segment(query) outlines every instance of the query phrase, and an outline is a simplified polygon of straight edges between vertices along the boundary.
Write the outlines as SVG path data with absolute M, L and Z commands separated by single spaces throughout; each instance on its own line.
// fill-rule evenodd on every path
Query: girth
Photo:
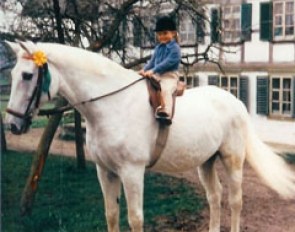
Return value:
M 162 152 L 165 147 L 169 133 L 169 128 L 171 127 L 159 123 L 159 128 L 157 136 L 156 142 L 151 158 L 151 160 L 147 168 L 152 168 L 156 163 L 160 157 Z M 162 105 L 163 101 L 161 93 L 161 87 L 159 82 L 156 78 L 150 77 L 152 78 L 147 78 L 147 84 L 149 95 L 149 97 L 150 103 L 154 111 L 155 112 L 158 106 Z M 178 83 L 177 89 L 173 95 L 173 104 L 172 117 L 173 117 L 175 109 L 175 104 L 176 96 L 182 96 L 186 87 L 184 83 L 180 81 Z
M 170 128 L 171 127 L 160 124 L 159 123 L 159 128 L 155 145 L 154 149 L 151 155 L 151 159 L 149 164 L 147 167 L 147 168 L 151 168 L 156 164 L 160 157 L 165 147 L 169 133 L 169 130 Z

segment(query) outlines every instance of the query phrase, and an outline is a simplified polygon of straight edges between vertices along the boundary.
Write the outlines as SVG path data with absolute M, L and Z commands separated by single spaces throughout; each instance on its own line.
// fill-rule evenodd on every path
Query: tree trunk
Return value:
M 21 215 L 31 214 L 32 210 L 32 207 L 35 195 L 42 172 L 45 165 L 46 159 L 48 155 L 49 149 L 53 139 L 55 133 L 58 127 L 60 121 L 62 117 L 62 113 L 57 113 L 59 114 L 54 115 L 49 118 L 48 124 L 44 131 L 40 141 L 35 155 L 32 164 L 29 176 L 27 180 L 26 185 L 23 191 L 21 201 Z M 60 98 L 55 106 L 58 107 L 65 106 L 67 103 L 66 99 Z
M 86 167 L 85 157 L 84 148 L 83 146 L 84 142 L 83 131 L 81 125 L 81 116 L 80 114 L 76 109 L 74 113 L 75 117 L 75 135 L 76 149 L 77 163 L 77 167 L 80 169 L 85 169 Z
M 60 12 L 59 0 L 53 0 L 53 5 L 54 11 L 56 22 L 56 26 L 58 35 L 59 43 L 64 44 L 65 44 L 64 31 L 63 33 L 62 24 L 62 18 Z

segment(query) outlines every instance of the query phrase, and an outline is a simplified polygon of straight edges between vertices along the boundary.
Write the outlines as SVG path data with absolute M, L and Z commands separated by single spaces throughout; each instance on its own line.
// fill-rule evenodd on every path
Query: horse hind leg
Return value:
M 200 179 L 201 182 L 205 189 L 207 198 L 209 204 L 210 210 L 210 215 L 209 232 L 220 232 L 220 212 L 221 206 L 222 188 L 214 165 L 217 155 L 216 153 L 215 155 L 205 162 L 202 166 L 198 167 L 198 171 Z
M 232 147 L 228 146 L 221 149 L 221 153 L 220 157 L 227 174 L 229 185 L 228 183 L 229 189 L 229 203 L 231 210 L 231 232 L 240 232 L 240 216 L 242 208 L 242 184 L 243 166 L 245 158 L 245 150 L 244 146 L 240 143 L 235 143 Z
M 108 232 L 119 232 L 119 201 L 121 189 L 121 182 L 118 176 L 115 174 L 102 168 L 97 165 L 97 171 L 98 177 L 101 187 L 103 193 L 105 209 L 105 213 L 107 222 Z

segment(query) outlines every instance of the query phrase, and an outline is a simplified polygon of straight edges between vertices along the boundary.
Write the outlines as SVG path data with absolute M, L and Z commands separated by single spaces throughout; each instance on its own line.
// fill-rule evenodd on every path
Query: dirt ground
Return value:
M 295 200 L 283 200 L 275 193 L 263 185 L 250 167 L 246 163 L 244 170 L 243 193 L 243 208 L 241 218 L 241 232 L 295 232 Z M 42 133 L 42 129 L 33 129 L 28 134 L 20 136 L 15 136 L 8 132 L 7 131 L 6 137 L 8 149 L 21 150 L 26 150 L 28 151 L 35 150 Z M 230 211 L 227 200 L 227 190 L 224 171 L 219 161 L 217 167 L 224 189 L 221 218 L 222 232 L 226 232 L 230 231 Z M 55 138 L 50 150 L 50 153 L 71 156 L 75 154 L 75 145 L 71 142 L 65 142 Z M 202 232 L 208 231 L 209 212 L 208 205 L 206 207 L 201 216 L 202 221 L 197 223 L 198 227 L 197 231 Z M 188 172 L 181 175 L 180 176 L 196 184 L 197 192 L 204 195 L 204 191 L 200 184 L 196 174 L 192 172 Z M 295 149 L 291 147 L 283 147 L 284 150 L 295 153 Z M 173 230 L 169 229 L 168 232 L 177 231 L 184 231 L 191 232 L 188 230 Z M 194 219 L 185 221 L 188 223 L 195 224 Z M 276 146 L 281 151 L 282 147 Z M 191 228 L 195 228 L 192 224 Z M 190 226 L 186 226 L 186 228 L 190 228 Z

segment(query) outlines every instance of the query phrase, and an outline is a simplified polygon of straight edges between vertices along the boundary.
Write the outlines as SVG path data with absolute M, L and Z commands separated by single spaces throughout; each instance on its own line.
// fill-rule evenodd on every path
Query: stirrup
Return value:
M 155 116 L 156 118 L 159 117 L 166 117 L 164 118 L 170 117 L 168 113 L 164 110 L 165 108 L 161 106 L 157 107 L 157 108 L 155 112 Z
M 168 126 L 172 124 L 172 121 L 170 117 L 158 117 L 160 116 L 156 117 L 156 119 L 161 125 Z
M 160 124 L 165 125 L 171 125 L 172 123 L 171 117 L 170 116 L 167 112 L 163 111 L 160 111 L 164 109 L 160 106 L 159 106 L 156 111 L 155 113 L 155 117 L 157 121 L 159 121 Z

